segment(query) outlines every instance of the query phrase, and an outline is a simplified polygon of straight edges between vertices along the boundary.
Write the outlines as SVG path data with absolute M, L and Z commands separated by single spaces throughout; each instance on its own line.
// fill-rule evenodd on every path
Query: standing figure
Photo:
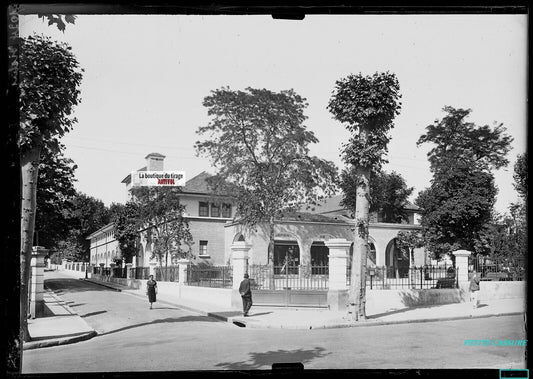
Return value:
M 239 292 L 242 298 L 243 304 L 243 316 L 246 317 L 248 316 L 248 313 L 252 305 L 252 295 L 250 283 L 249 276 L 248 274 L 244 274 L 244 278 L 241 282 L 239 288 Z
M 478 295 L 480 288 L 480 279 L 478 276 L 476 271 L 473 271 L 472 276 L 470 280 L 469 291 L 470 289 L 470 300 L 472 303 L 474 309 L 478 307 Z
M 153 278 L 155 277 L 152 275 L 150 275 L 148 280 L 146 284 L 146 293 L 148 297 L 148 299 L 150 303 L 150 309 L 152 309 L 152 303 L 156 302 L 157 287 L 157 283 Z

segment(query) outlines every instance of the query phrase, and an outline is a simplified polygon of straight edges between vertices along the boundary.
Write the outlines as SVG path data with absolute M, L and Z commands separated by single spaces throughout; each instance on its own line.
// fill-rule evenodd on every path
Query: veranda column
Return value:
M 233 284 L 232 287 L 231 306 L 234 308 L 242 308 L 242 300 L 240 294 L 238 290 L 241 282 L 244 278 L 244 274 L 248 272 L 248 253 L 252 246 L 244 241 L 238 241 L 231 245 L 231 247 Z
M 32 318 L 41 317 L 44 312 L 44 257 L 48 254 L 48 249 L 38 246 L 33 247 L 31 263 L 32 273 L 30 292 L 30 313 Z
M 343 311 L 346 309 L 347 293 L 347 260 L 349 256 L 349 250 L 352 242 L 345 239 L 330 239 L 324 243 L 329 248 L 329 283 L 327 297 L 327 302 L 330 310 L 337 311 Z
M 458 280 L 461 297 L 463 301 L 468 301 L 469 289 L 469 283 L 468 262 L 468 258 L 471 254 L 471 252 L 466 250 L 458 250 L 452 253 L 457 257 L 455 258 L 456 273 Z

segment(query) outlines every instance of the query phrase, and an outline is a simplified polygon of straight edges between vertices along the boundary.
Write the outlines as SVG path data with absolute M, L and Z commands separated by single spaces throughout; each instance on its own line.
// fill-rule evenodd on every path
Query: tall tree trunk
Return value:
M 23 337 L 23 341 L 29 341 L 29 336 L 27 320 L 29 297 L 29 287 L 31 271 L 31 262 L 36 212 L 36 204 L 38 173 L 38 169 L 41 149 L 41 145 L 39 144 L 30 150 L 21 155 L 22 186 L 21 207 L 22 212 L 21 223 L 21 251 L 20 255 L 21 263 L 21 283 L 20 306 L 20 321 Z
M 274 258 L 275 236 L 275 228 L 274 217 L 270 217 L 269 222 L 269 238 L 267 262 L 270 266 L 269 281 L 270 281 L 269 285 L 269 289 L 275 289 L 274 270 L 274 263 L 273 256 Z

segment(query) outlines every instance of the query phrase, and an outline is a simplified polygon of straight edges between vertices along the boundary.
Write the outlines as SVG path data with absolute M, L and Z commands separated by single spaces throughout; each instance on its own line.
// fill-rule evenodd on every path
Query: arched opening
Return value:
M 241 233 L 237 233 L 234 237 L 233 242 L 244 242 L 246 241 L 244 235 Z
M 277 274 L 298 274 L 298 270 L 300 262 L 300 251 L 299 246 L 297 241 L 291 240 L 275 240 L 274 247 L 274 255 L 273 259 L 274 267 L 274 273 Z
M 398 248 L 397 243 L 397 239 L 393 238 L 388 244 L 386 249 L 385 258 L 387 270 L 387 277 L 392 278 L 407 278 L 409 271 L 409 257 L 408 252 Z

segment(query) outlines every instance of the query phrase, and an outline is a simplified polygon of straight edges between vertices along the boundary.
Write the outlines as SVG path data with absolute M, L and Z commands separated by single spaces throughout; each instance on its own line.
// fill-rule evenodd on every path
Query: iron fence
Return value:
M 526 280 L 527 274 L 527 265 L 524 258 L 493 258 L 481 256 L 469 258 L 469 268 L 474 271 L 480 273 L 481 280 L 502 281 L 521 281 Z
M 433 289 L 458 288 L 458 268 L 451 266 L 430 266 L 426 265 L 424 266 L 406 268 L 405 270 L 397 270 L 393 267 L 381 266 L 367 267 L 366 276 L 366 285 L 367 289 L 377 290 L 394 289 Z M 351 280 L 351 269 L 347 267 L 347 275 L 346 282 L 349 287 Z
M 133 267 L 129 269 L 130 271 L 130 278 L 135 279 L 139 279 L 144 280 L 148 279 L 148 278 L 150 274 L 150 268 L 148 267 Z
M 208 266 L 188 265 L 187 270 L 187 284 L 193 286 L 224 288 L 232 288 L 232 266 Z
M 175 282 L 179 281 L 179 266 L 168 266 L 166 267 L 155 267 L 154 270 L 155 276 L 155 280 L 158 281 Z
M 293 289 L 296 290 L 324 290 L 328 289 L 329 279 L 329 267 L 326 265 L 319 266 L 313 265 L 279 265 L 249 265 L 248 272 L 252 284 L 252 288 L 258 290 L 262 289 L 269 290 Z
M 125 266 L 124 268 L 120 267 L 113 267 L 112 270 L 113 276 L 117 278 L 127 278 L 127 269 Z

